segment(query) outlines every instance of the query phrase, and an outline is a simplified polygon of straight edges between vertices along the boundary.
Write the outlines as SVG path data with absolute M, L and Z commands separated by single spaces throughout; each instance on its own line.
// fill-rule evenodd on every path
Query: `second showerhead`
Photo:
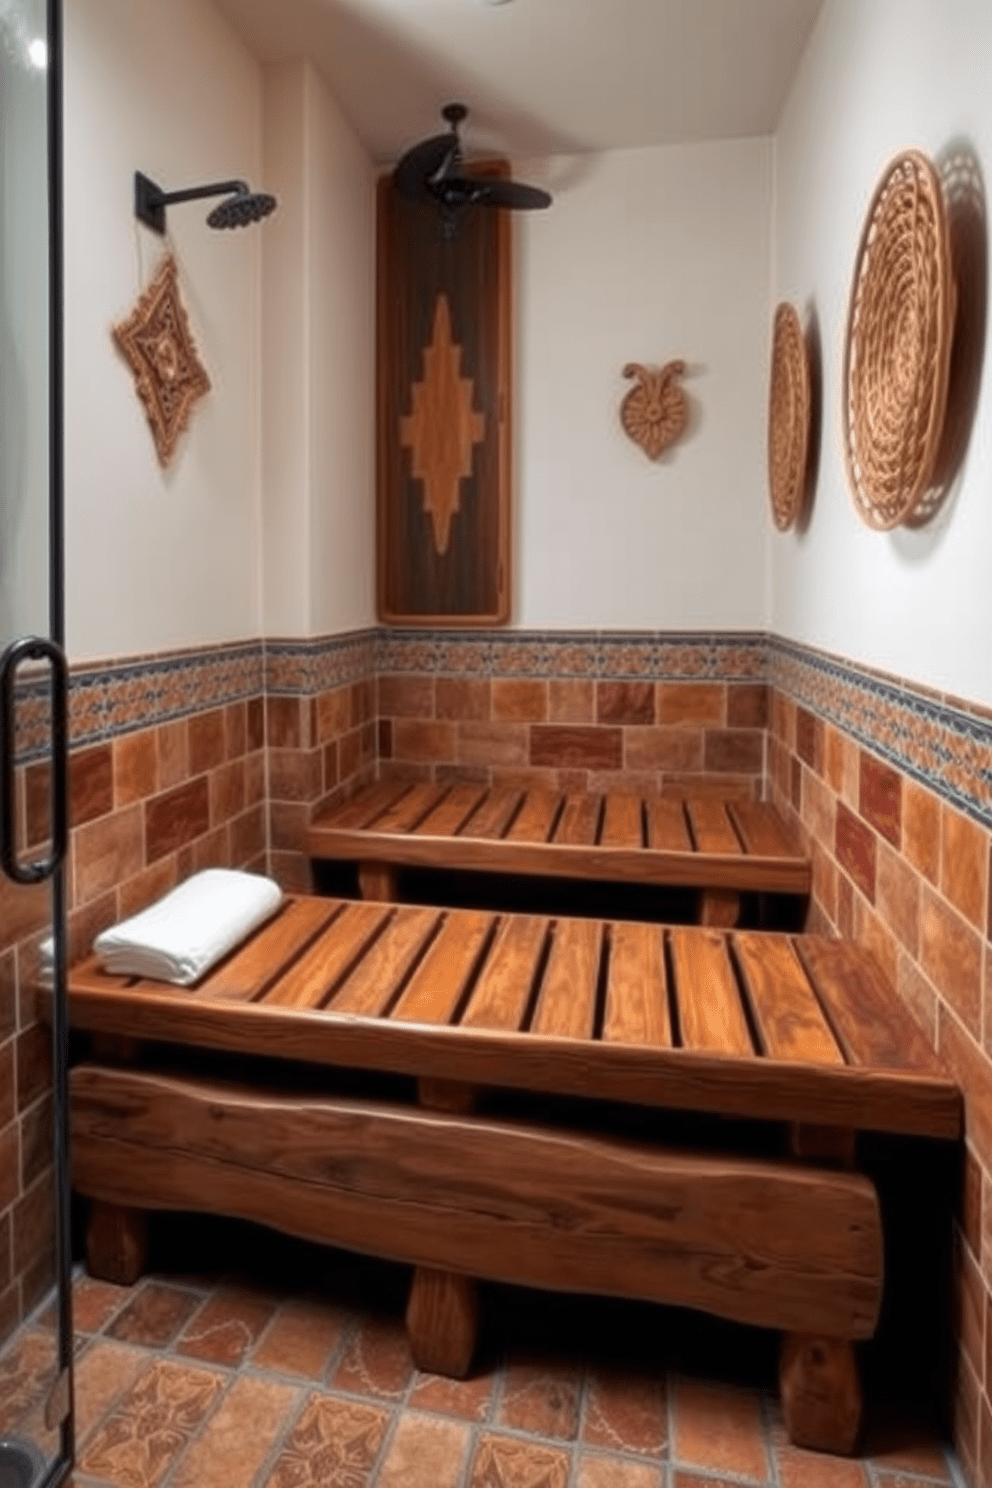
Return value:
M 136 217 L 157 233 L 165 232 L 165 208 L 170 205 L 217 196 L 226 197 L 207 215 L 208 226 L 217 229 L 242 227 L 260 221 L 274 210 L 277 204 L 276 198 L 270 194 L 251 191 L 247 183 L 241 180 L 224 181 L 167 193 L 140 172 L 136 172 L 134 182 Z

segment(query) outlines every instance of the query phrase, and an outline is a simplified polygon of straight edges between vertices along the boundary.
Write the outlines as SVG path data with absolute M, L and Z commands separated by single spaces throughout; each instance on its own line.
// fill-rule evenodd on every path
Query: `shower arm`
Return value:
M 140 172 L 135 172 L 134 184 L 135 192 L 135 216 L 147 226 L 158 233 L 165 233 L 165 206 L 214 196 L 248 193 L 249 185 L 243 180 L 225 181 L 168 193 L 164 192 L 147 177 Z

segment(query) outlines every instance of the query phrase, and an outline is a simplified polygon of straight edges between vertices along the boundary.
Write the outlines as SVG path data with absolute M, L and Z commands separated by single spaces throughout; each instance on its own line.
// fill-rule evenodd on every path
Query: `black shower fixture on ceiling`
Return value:
M 208 214 L 207 223 L 211 228 L 220 229 L 247 226 L 268 216 L 277 206 L 276 198 L 266 193 L 253 193 L 246 182 L 239 180 L 220 182 L 167 193 L 140 172 L 136 172 L 134 180 L 135 202 L 135 214 L 140 221 L 160 234 L 165 232 L 165 208 L 170 205 L 222 195 L 227 199 L 220 203 Z
M 447 232 L 452 230 L 458 214 L 464 209 L 475 206 L 530 210 L 548 207 L 552 201 L 550 194 L 542 189 L 511 180 L 471 175 L 464 170 L 458 126 L 467 117 L 468 109 L 458 102 L 443 107 L 442 115 L 450 126 L 450 132 L 427 139 L 405 153 L 396 166 L 393 179 L 398 190 L 412 200 L 436 204 L 442 209 Z

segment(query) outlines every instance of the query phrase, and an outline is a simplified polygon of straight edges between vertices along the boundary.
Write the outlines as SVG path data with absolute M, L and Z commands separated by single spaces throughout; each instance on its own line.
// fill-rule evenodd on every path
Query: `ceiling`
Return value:
M 461 100 L 472 109 L 464 136 L 467 150 L 495 150 L 517 158 L 766 134 L 773 131 L 806 42 L 824 0 L 475 0 L 214 0 L 263 62 L 311 57 L 376 162 L 390 163 L 419 138 L 442 131 L 439 109 L 446 101 Z

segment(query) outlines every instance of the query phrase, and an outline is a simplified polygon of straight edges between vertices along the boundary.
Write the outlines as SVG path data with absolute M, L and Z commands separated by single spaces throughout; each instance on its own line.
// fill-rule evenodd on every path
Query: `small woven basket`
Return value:
M 893 160 L 876 190 L 861 239 L 852 287 L 845 352 L 844 391 L 845 452 L 848 476 L 856 511 L 871 528 L 885 531 L 911 519 L 924 504 L 934 471 L 944 425 L 956 298 L 951 269 L 950 242 L 940 177 L 925 155 L 910 150 Z
M 774 318 L 768 420 L 768 463 L 770 495 L 773 519 L 778 530 L 786 531 L 797 521 L 802 505 L 806 482 L 811 406 L 810 374 L 807 351 L 798 314 L 791 304 L 784 302 L 777 306 Z

